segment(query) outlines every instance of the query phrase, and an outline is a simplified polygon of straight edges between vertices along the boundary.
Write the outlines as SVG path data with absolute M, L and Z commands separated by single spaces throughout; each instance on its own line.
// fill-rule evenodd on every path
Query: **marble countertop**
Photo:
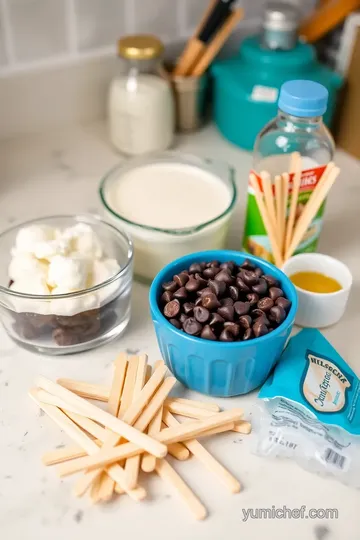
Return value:
M 131 322 L 125 334 L 117 341 L 96 350 L 72 357 L 52 358 L 35 355 L 18 348 L 0 328 L 0 534 L 1 540 L 26 539 L 48 540 L 109 537 L 172 539 L 217 539 L 326 540 L 358 540 L 360 536 L 359 492 L 331 479 L 325 479 L 304 471 L 291 462 L 270 461 L 251 455 L 251 436 L 240 436 L 234 433 L 223 435 L 207 443 L 210 449 L 243 483 L 243 492 L 233 496 L 208 473 L 193 461 L 175 465 L 210 510 L 205 522 L 196 522 L 170 488 L 155 477 L 146 482 L 150 497 L 143 503 L 136 503 L 126 496 L 108 505 L 92 506 L 88 499 L 76 499 L 72 494 L 73 478 L 59 481 L 54 470 L 44 468 L 39 459 L 44 452 L 68 444 L 69 440 L 30 400 L 27 393 L 40 373 L 50 378 L 69 377 L 107 384 L 111 377 L 111 364 L 119 350 L 147 353 L 152 364 L 160 357 L 147 306 L 148 287 L 135 283 L 133 289 Z M 100 211 L 97 189 L 101 176 L 120 159 L 110 147 L 103 124 L 87 127 L 78 126 L 66 131 L 18 139 L 0 144 L 0 231 L 22 221 L 43 215 Z M 343 171 L 330 196 L 319 250 L 342 259 L 354 274 L 354 285 L 347 312 L 341 322 L 323 332 L 355 371 L 360 374 L 358 330 L 360 323 L 360 245 L 356 227 L 359 223 L 360 163 L 340 151 L 335 158 Z M 177 146 L 180 150 L 227 161 L 236 168 L 239 199 L 230 233 L 229 246 L 240 249 L 246 199 L 246 185 L 251 156 L 223 140 L 211 125 L 198 134 L 179 138 Z M 243 509 L 282 508 L 285 504 L 288 508 L 337 508 L 339 519 L 250 519 L 244 521 Z M 224 407 L 241 406 L 249 415 L 257 393 L 247 396 L 219 401 Z M 190 397 L 195 395 L 179 386 L 176 393 Z

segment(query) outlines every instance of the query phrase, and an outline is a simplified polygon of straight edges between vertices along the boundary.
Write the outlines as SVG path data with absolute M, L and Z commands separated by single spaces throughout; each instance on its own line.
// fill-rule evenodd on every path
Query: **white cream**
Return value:
M 222 179 L 201 166 L 186 162 L 184 157 L 184 162 L 172 161 L 165 163 L 151 163 L 136 167 L 124 173 L 119 168 L 119 177 L 113 176 L 106 186 L 105 197 L 107 205 L 113 212 L 106 209 L 106 218 L 113 222 L 115 226 L 125 230 L 133 239 L 135 251 L 134 267 L 136 275 L 150 282 L 164 266 L 175 259 L 190 253 L 205 250 L 224 249 L 231 212 L 226 212 L 230 205 L 234 191 Z M 167 233 L 131 224 L 124 220 L 159 229 L 167 229 Z M 124 219 L 120 220 L 115 214 L 119 214 Z M 179 233 L 178 228 L 187 230 Z M 227 167 L 225 173 L 230 174 Z
M 17 236 L 8 271 L 10 279 L 14 281 L 10 287 L 12 290 L 26 294 L 43 295 L 51 295 L 66 294 L 87 289 L 100 284 L 115 275 L 121 269 L 116 260 L 108 258 L 104 255 L 100 240 L 92 228 L 84 223 L 79 223 L 62 231 L 54 228 L 35 225 L 21 229 Z M 116 284 L 94 293 L 83 293 L 81 297 L 46 300 L 34 300 L 18 298 L 13 299 L 13 308 L 19 312 L 29 312 L 45 314 L 71 315 L 97 307 L 107 302 L 116 290 Z
M 133 222 L 153 227 L 169 229 L 177 229 L 198 226 L 215 218 L 224 212 L 230 203 L 230 193 L 228 188 L 214 175 L 197 167 L 179 163 L 156 163 L 136 168 L 123 175 L 110 191 L 107 198 L 110 206 L 123 217 Z

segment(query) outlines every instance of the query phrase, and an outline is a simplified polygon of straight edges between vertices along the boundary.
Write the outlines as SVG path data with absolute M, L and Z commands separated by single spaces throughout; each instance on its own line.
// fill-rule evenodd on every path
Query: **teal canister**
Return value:
M 318 82 L 327 88 L 329 95 L 328 109 L 324 119 L 325 123 L 329 126 L 335 111 L 337 95 L 342 83 L 342 77 L 317 61 L 315 51 L 311 45 L 298 41 L 295 47 L 289 50 L 273 50 L 263 47 L 260 35 L 246 38 L 241 45 L 238 56 L 214 63 L 211 68 L 214 85 L 213 104 L 213 113 L 215 122 L 222 135 L 237 146 L 247 150 L 252 150 L 256 136 L 264 126 L 268 122 L 277 114 L 277 105 L 278 95 L 281 85 L 288 80 L 295 79 L 304 79 Z

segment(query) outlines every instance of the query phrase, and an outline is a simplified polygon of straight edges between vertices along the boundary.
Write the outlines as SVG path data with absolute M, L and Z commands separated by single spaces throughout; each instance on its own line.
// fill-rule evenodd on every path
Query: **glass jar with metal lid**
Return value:
M 118 43 L 118 54 L 125 61 L 123 73 L 116 77 L 111 83 L 109 95 L 108 110 L 110 137 L 113 144 L 119 151 L 129 155 L 140 155 L 167 149 L 172 143 L 174 131 L 175 115 L 173 96 L 170 83 L 167 79 L 161 64 L 161 56 L 164 48 L 162 43 L 157 37 L 150 35 L 133 35 L 120 39 Z

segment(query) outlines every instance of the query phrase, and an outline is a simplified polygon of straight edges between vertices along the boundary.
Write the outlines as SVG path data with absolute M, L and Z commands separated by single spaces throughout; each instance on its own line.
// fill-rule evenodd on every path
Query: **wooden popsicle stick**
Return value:
M 183 443 L 193 455 L 209 470 L 216 475 L 221 482 L 227 487 L 229 488 L 232 493 L 237 493 L 242 489 L 239 481 L 219 462 L 215 459 L 209 451 L 205 449 L 201 443 L 195 439 L 191 439 Z M 176 426 L 180 424 L 171 413 L 167 411 L 164 416 L 164 421 L 169 427 Z
M 132 356 L 127 362 L 126 369 L 124 373 L 124 377 L 122 391 L 120 406 L 118 411 L 120 419 L 122 417 L 128 406 L 131 403 L 136 376 L 138 365 L 138 356 Z M 79 479 L 75 485 L 74 490 L 76 494 L 81 493 L 93 483 L 96 482 L 102 471 L 100 470 L 87 472 L 84 477 Z M 105 450 L 114 446 L 113 441 L 117 441 L 120 439 L 119 435 L 109 430 L 105 439 L 102 449 Z M 109 492 L 113 486 L 106 481 L 105 486 L 102 487 L 102 496 L 110 496 Z M 132 488 L 128 485 L 127 485 L 128 489 Z M 125 479 L 127 483 L 126 476 Z
M 285 245 L 284 250 L 285 254 L 288 251 L 293 233 L 293 227 L 294 227 L 297 204 L 301 181 L 301 157 L 299 152 L 293 152 L 291 156 L 291 169 L 294 173 L 292 183 L 292 187 L 291 198 L 286 230 L 285 235 Z
M 117 416 L 118 414 L 128 365 L 127 354 L 121 353 L 114 363 L 114 373 L 108 401 L 107 405 L 107 409 L 110 414 Z M 114 491 L 115 483 L 113 479 L 106 473 L 100 475 L 96 482 L 98 488 L 94 496 L 94 501 L 97 502 L 96 497 L 100 500 L 107 501 L 111 499 Z M 107 432 L 112 434 L 114 433 L 108 429 Z M 147 360 L 147 357 L 145 357 L 145 364 Z
M 67 412 L 69 412 L 85 417 L 87 417 L 86 411 L 85 411 L 77 405 L 70 404 L 66 401 L 40 388 L 36 388 L 36 394 L 39 401 L 46 404 L 55 406 Z
M 282 179 L 281 175 L 276 175 L 274 180 L 275 184 L 275 191 L 276 213 L 276 228 L 279 246 L 280 250 L 283 255 L 282 249 L 284 233 L 283 204 L 283 192 Z
M 274 229 L 277 233 L 279 246 L 280 244 L 280 239 L 277 227 L 277 224 L 275 208 L 275 202 L 272 187 L 272 183 L 270 174 L 266 171 L 261 171 L 260 175 L 262 182 L 265 203 L 268 213 L 270 220 Z
M 108 434 L 107 430 L 95 422 L 90 419 L 72 412 L 68 411 L 63 411 L 69 418 L 83 429 L 101 441 L 105 441 Z
M 207 516 L 207 510 L 200 500 L 170 464 L 166 460 L 162 459 L 163 460 L 157 460 L 156 467 L 156 471 L 163 480 L 169 482 L 185 502 L 196 519 L 201 520 Z
M 150 436 L 152 436 L 157 433 L 160 432 L 161 428 L 162 417 L 163 411 L 163 407 L 160 407 L 152 420 L 149 424 L 147 432 Z M 144 472 L 150 472 L 155 470 L 156 462 L 156 458 L 150 454 L 144 454 L 142 457 L 141 467 Z M 164 360 L 160 360 L 155 363 L 155 368 L 164 365 Z M 169 446 L 168 451 L 169 453 Z
M 263 200 L 263 197 L 260 191 L 257 178 L 251 172 L 250 177 L 250 184 L 254 191 L 255 198 L 266 230 L 269 238 L 270 243 L 276 266 L 281 268 L 283 263 L 281 254 L 276 235 L 276 231 L 273 230 L 272 224 L 269 218 L 267 210 Z
M 189 450 L 185 447 L 183 443 L 173 443 L 168 445 L 168 454 L 169 454 L 173 457 L 179 461 L 183 461 L 187 460 L 190 456 L 190 454 Z M 153 472 L 151 471 L 144 471 L 147 472 Z M 164 427 L 166 427 L 165 424 Z
M 139 431 L 120 419 L 114 417 L 105 411 L 86 401 L 86 400 L 44 377 L 38 378 L 38 386 L 74 405 L 79 405 L 79 408 L 84 410 L 89 417 L 99 422 L 138 446 L 159 457 L 164 457 L 167 452 L 166 446 L 160 442 Z
M 55 406 L 44 404 L 37 400 L 36 389 L 29 392 L 30 396 L 53 421 L 88 453 L 88 457 L 97 453 L 99 449 L 97 444 L 84 433 L 68 416 Z M 122 487 L 126 488 L 127 493 L 135 500 L 140 500 L 139 493 L 135 490 L 129 490 L 126 485 L 125 478 L 125 472 L 121 470 L 121 474 L 115 474 L 115 480 L 120 483 L 121 483 Z M 142 493 L 140 491 L 140 497 L 142 497 Z
M 136 486 L 138 482 L 138 478 L 140 465 L 141 461 L 141 455 L 140 455 L 127 459 L 124 468 L 127 476 L 128 482 L 130 486 Z M 146 376 L 147 364 L 147 357 L 145 362 L 141 360 L 140 356 L 139 363 L 134 387 L 133 396 L 133 401 L 139 396 L 144 385 Z
M 87 455 L 87 454 L 81 447 L 77 446 L 68 447 L 48 452 L 42 456 L 42 460 L 45 465 L 53 465 L 65 462 L 69 460 L 75 459 L 79 457 L 83 457 Z M 207 437 L 229 431 L 232 431 L 235 425 L 234 423 L 224 424 L 224 425 L 207 431 L 201 435 Z M 168 444 L 168 453 L 171 454 L 172 444 Z M 95 442 L 99 445 L 97 446 L 101 446 L 102 442 L 95 439 Z M 251 430 L 251 426 L 249 422 L 242 421 L 246 424 L 249 424 Z M 179 459 L 177 455 L 175 455 L 176 449 L 173 456 Z M 184 443 L 173 443 L 175 445 L 182 444 Z M 119 491 L 115 488 L 116 492 Z M 251 431 L 246 431 L 248 433 Z M 122 493 L 124 492 L 122 489 Z
M 216 412 L 220 412 L 221 408 L 215 403 L 211 402 L 204 402 L 188 399 L 187 398 L 171 397 L 172 398 L 167 398 L 166 403 L 172 402 L 177 403 L 181 403 L 195 407 L 212 411 L 216 413 Z
M 333 167 L 330 171 L 328 175 L 326 175 L 323 182 L 320 180 L 309 199 L 302 214 L 299 219 L 296 225 L 291 243 L 286 253 L 286 258 L 290 257 L 300 243 L 307 229 L 317 213 L 321 205 L 324 201 L 339 174 L 341 170 L 337 167 Z
M 110 389 L 107 386 L 98 384 L 88 383 L 82 381 L 78 381 L 71 379 L 61 378 L 57 379 L 57 383 L 71 391 L 76 394 L 82 397 L 101 401 L 106 402 L 108 401 Z
M 287 215 L 288 211 L 289 193 L 289 173 L 286 172 L 281 175 L 282 187 L 282 201 L 283 205 L 282 216 L 282 233 L 281 250 L 284 257 L 285 255 L 285 233 L 287 226 Z
M 238 23 L 243 17 L 243 10 L 239 8 L 232 11 L 216 34 L 208 45 L 193 69 L 191 71 L 191 76 L 201 76 L 206 70 L 229 36 Z
M 119 464 L 115 464 L 109 474 L 123 492 L 127 492 L 134 500 L 141 500 L 146 497 L 146 492 L 143 487 L 138 486 L 132 490 L 127 486 L 125 471 Z M 104 428 L 102 432 L 99 432 L 96 422 L 78 415 L 74 415 L 76 423 L 82 428 L 87 430 L 92 435 L 96 436 L 96 434 L 100 435 L 101 443 L 105 443 L 109 438 L 109 434 Z M 91 486 L 93 481 L 100 475 L 101 470 L 96 470 L 90 472 L 79 478 L 74 487 L 74 494 L 79 497 L 83 495 Z M 94 450 L 91 455 L 95 454 Z
M 204 46 L 201 41 L 197 39 L 198 34 L 199 34 L 216 4 L 218 0 L 211 0 L 200 21 L 193 35 L 189 40 L 186 45 L 184 50 L 177 63 L 173 71 L 173 75 L 178 76 L 185 76 L 188 72 L 194 61 L 197 57 L 199 53 L 198 48 L 203 48 L 196 45 L 201 44 Z
M 97 478 L 95 482 L 91 485 L 90 492 L 90 498 L 92 503 L 95 504 L 100 500 L 100 495 L 99 493 L 102 480 L 105 473 L 101 473 Z
M 133 358 L 129 362 L 120 405 L 119 414 L 123 421 L 127 422 L 131 425 L 136 421 L 143 410 L 151 399 L 154 393 L 163 380 L 168 369 L 164 365 L 155 370 L 152 376 L 142 390 L 138 398 L 131 404 L 132 397 L 138 364 L 137 359 Z M 121 440 L 121 436 L 116 434 L 108 436 L 101 451 L 106 453 L 107 449 L 115 447 Z M 85 475 L 90 483 L 100 474 L 100 469 L 89 472 Z M 79 491 L 83 490 L 86 483 L 86 479 L 79 479 L 78 484 Z
M 243 413 L 243 409 L 235 408 L 230 410 L 221 412 L 208 418 L 191 422 L 163 430 L 158 434 L 153 437 L 158 441 L 168 444 L 179 442 L 198 437 L 210 430 L 241 420 Z M 94 469 L 102 468 L 113 463 L 144 452 L 144 449 L 131 442 L 129 442 L 110 449 L 105 452 L 99 452 L 95 455 L 77 459 L 63 464 L 58 467 L 58 472 L 60 476 L 66 476 L 87 469 L 91 470 Z

